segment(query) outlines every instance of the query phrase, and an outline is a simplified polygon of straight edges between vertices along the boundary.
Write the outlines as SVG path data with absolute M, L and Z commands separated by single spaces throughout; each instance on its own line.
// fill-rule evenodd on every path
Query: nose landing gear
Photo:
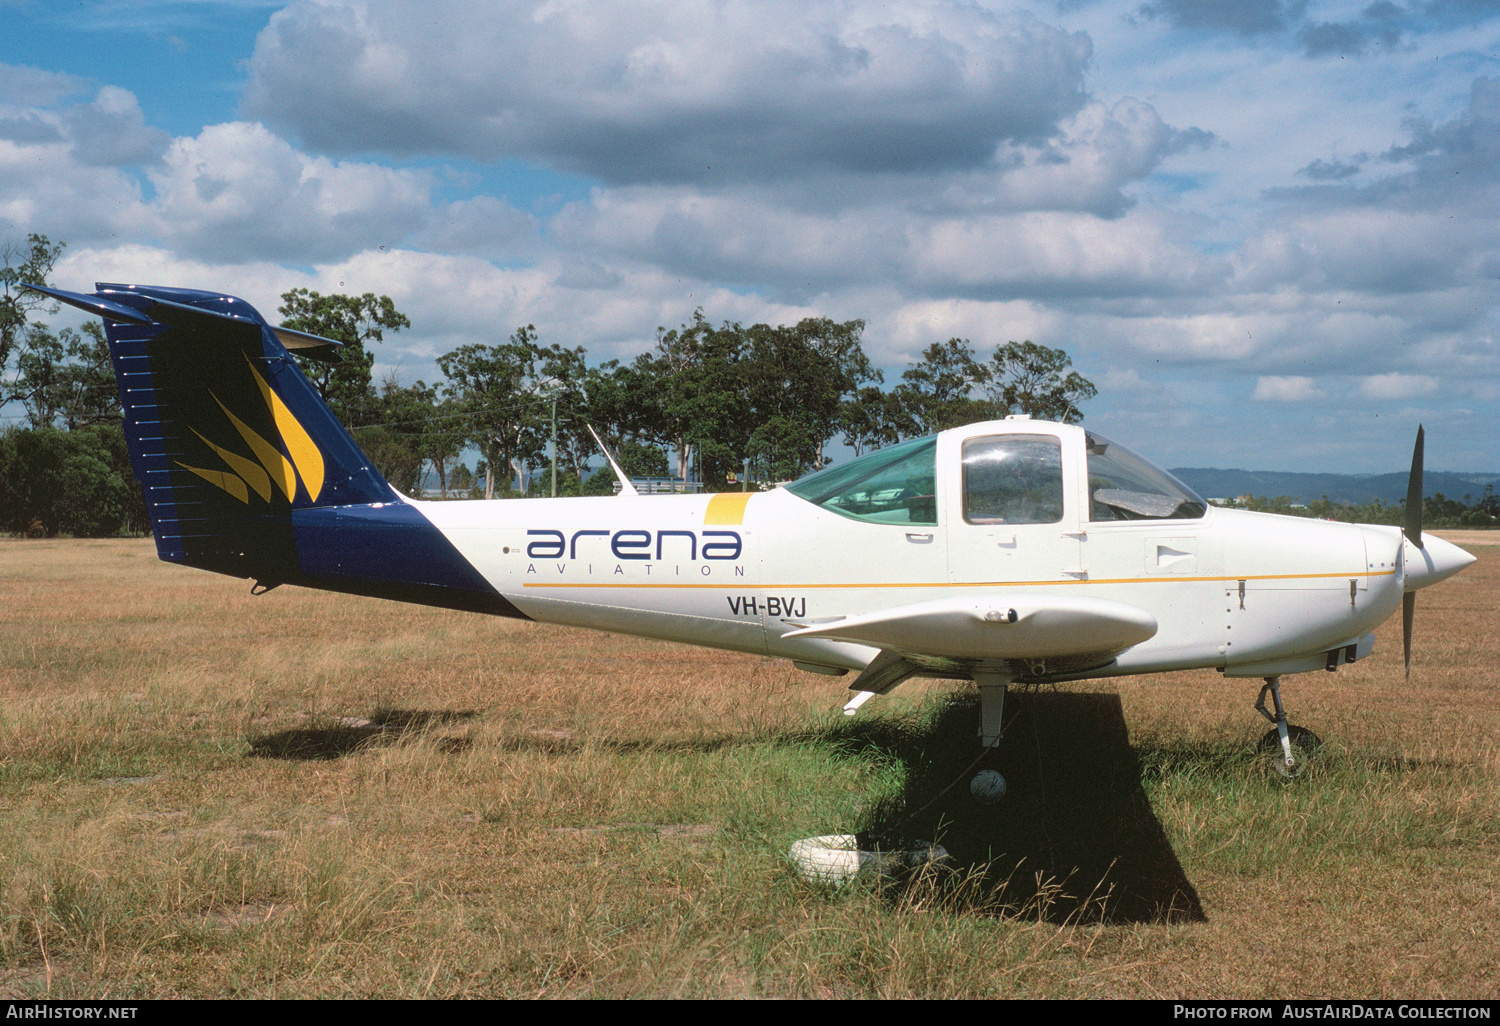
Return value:
M 1279 689 L 1279 676 L 1267 677 L 1254 708 L 1276 726 L 1261 739 L 1258 749 L 1270 755 L 1270 767 L 1281 777 L 1289 779 L 1301 776 L 1308 768 L 1311 757 L 1323 744 L 1317 735 L 1303 727 L 1288 724 Z M 1271 695 L 1275 709 L 1274 717 L 1266 706 L 1267 693 Z

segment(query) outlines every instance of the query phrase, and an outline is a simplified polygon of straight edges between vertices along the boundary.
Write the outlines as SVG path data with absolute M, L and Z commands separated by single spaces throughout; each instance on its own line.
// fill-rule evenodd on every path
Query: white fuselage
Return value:
M 872 646 L 822 638 L 784 638 L 799 627 L 932 600 L 956 598 L 992 603 L 1081 594 L 1143 610 L 1158 624 L 1154 635 L 1085 673 L 1036 664 L 1033 676 L 1055 679 L 1213 667 L 1239 677 L 1319 669 L 1333 649 L 1368 654 L 1370 632 L 1401 606 L 1406 560 L 1400 530 L 1211 508 L 1199 518 L 1091 522 L 1082 430 L 1064 425 L 1009 421 L 971 426 L 937 436 L 935 524 L 865 523 L 815 505 L 782 488 L 762 493 L 419 503 L 419 508 L 506 599 L 537 620 L 793 659 L 808 668 L 863 669 L 878 652 Z M 959 448 L 966 438 L 998 431 L 1054 435 L 1062 441 L 1063 508 L 1061 522 L 1041 524 L 972 523 L 960 514 Z

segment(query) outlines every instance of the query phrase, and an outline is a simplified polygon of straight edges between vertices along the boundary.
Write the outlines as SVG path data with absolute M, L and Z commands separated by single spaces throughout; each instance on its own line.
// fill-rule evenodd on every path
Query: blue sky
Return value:
M 586 346 L 594 359 L 631 356 L 701 306 L 711 320 L 789 322 L 809 315 L 865 319 L 865 348 L 892 373 L 930 342 L 965 336 L 981 351 L 1021 337 L 1066 350 L 1101 392 L 1085 409 L 1088 423 L 1168 465 L 1380 473 L 1404 466 L 1418 421 L 1427 426 L 1430 468 L 1500 470 L 1500 0 L 1138 0 L 1033 4 L 638 0 L 405 4 L 386 0 L 87 0 L 66 4 L 0 0 L 0 242 L 38 231 L 69 244 L 54 279 L 66 288 L 127 279 L 241 294 L 274 318 L 278 295 L 291 288 L 390 294 L 414 325 L 382 346 L 376 372 L 433 380 L 437 353 L 534 323 L 543 341 Z

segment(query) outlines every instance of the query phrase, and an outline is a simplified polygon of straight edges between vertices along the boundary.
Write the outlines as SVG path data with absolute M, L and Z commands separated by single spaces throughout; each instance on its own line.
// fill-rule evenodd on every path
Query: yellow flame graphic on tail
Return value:
M 246 355 L 246 361 L 272 414 L 275 423 L 289 451 L 293 462 L 312 500 L 317 500 L 324 482 L 324 463 L 321 453 L 309 435 L 280 398 L 270 387 Z
M 217 445 L 195 429 L 189 428 L 234 471 L 202 469 L 177 461 L 178 465 L 247 504 L 251 488 L 269 503 L 272 481 L 289 501 L 295 498 L 298 477 L 314 502 L 321 493 L 325 476 L 325 464 L 320 451 L 308 433 L 245 355 L 246 360 L 279 434 L 291 458 L 240 419 L 214 394 L 209 392 L 241 437 L 254 453 L 259 463 Z
M 220 488 L 238 499 L 242 502 L 248 504 L 249 496 L 247 485 L 242 479 L 232 473 L 202 469 L 176 461 L 178 465 Z
M 275 482 L 289 501 L 294 497 L 296 489 L 296 476 L 292 464 L 282 453 L 232 413 L 215 394 L 214 399 L 263 465 L 271 480 Z
M 268 503 L 271 497 L 271 480 L 267 473 L 256 463 L 217 445 L 193 429 L 195 434 L 235 471 L 243 482 L 256 491 Z

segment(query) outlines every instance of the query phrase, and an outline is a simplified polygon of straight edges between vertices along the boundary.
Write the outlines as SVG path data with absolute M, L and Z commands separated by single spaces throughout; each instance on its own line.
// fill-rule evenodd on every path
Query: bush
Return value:
M 119 428 L 87 428 L 69 432 L 47 428 L 31 430 L 12 430 L 0 435 L 0 528 L 15 534 L 50 536 L 65 534 L 81 537 L 99 537 L 119 534 L 133 520 L 144 521 L 144 509 L 130 471 L 121 474 L 120 461 L 128 462 Z

